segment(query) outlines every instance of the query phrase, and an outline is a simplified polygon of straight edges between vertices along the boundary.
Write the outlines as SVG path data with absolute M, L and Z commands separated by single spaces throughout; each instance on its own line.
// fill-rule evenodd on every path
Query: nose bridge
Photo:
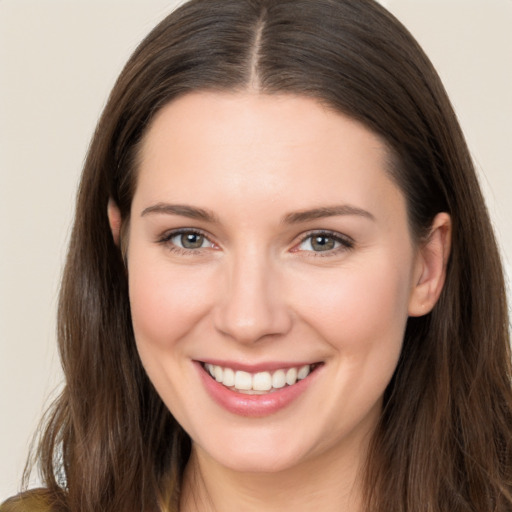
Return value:
M 291 317 L 284 299 L 281 277 L 278 266 L 266 252 L 255 247 L 247 247 L 231 254 L 226 263 L 226 272 L 225 289 L 219 292 L 224 295 L 219 299 L 215 320 L 217 329 L 239 342 L 252 343 L 268 336 L 283 334 L 291 328 Z

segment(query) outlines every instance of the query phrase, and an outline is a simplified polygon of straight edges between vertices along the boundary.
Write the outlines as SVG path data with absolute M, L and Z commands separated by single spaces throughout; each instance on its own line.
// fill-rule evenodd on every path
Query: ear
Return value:
M 120 211 L 117 205 L 113 199 L 109 198 L 107 209 L 107 213 L 110 226 L 114 242 L 119 247 L 120 234 L 121 224 L 121 216 Z
M 421 316 L 430 312 L 436 303 L 441 293 L 445 281 L 447 265 L 450 253 L 452 228 L 450 215 L 446 213 L 438 213 L 434 219 L 428 238 L 419 246 L 415 268 L 414 283 L 409 302 L 409 316 Z

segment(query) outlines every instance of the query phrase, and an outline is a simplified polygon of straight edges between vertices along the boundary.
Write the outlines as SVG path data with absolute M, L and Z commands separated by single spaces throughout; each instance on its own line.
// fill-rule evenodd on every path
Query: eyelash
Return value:
M 321 230 L 319 231 L 311 231 L 302 236 L 299 242 L 295 244 L 291 252 L 299 252 L 310 253 L 307 257 L 325 257 L 335 255 L 341 252 L 347 251 L 354 248 L 354 240 L 348 236 L 332 231 Z M 194 235 L 202 237 L 209 242 L 213 246 L 214 244 L 206 234 L 200 230 L 189 228 L 184 228 L 171 231 L 165 234 L 158 239 L 158 243 L 168 246 L 169 250 L 174 253 L 181 255 L 188 256 L 201 254 L 203 250 L 211 247 L 201 247 L 193 249 L 189 249 L 177 246 L 176 244 L 171 242 L 172 239 L 181 235 Z M 333 240 L 335 244 L 340 244 L 336 247 L 323 251 L 303 250 L 297 249 L 308 240 L 312 240 L 315 238 L 323 238 L 321 237 Z

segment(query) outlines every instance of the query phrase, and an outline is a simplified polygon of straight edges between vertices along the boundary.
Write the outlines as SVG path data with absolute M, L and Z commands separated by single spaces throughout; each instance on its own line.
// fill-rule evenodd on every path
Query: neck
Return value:
M 180 512 L 227 512 L 241 510 L 248 512 L 259 512 L 263 509 L 267 512 L 294 512 L 309 511 L 317 509 L 323 512 L 362 512 L 362 499 L 361 477 L 368 446 L 368 438 L 363 444 L 343 449 L 333 450 L 318 457 L 304 461 L 288 469 L 277 472 L 265 473 L 253 473 L 239 472 L 219 464 L 198 447 L 193 445 L 192 453 L 184 475 L 183 490 L 180 508 Z

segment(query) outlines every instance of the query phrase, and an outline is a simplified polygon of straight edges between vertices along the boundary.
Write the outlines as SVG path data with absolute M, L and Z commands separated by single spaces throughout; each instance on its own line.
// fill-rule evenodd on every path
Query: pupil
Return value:
M 312 241 L 312 245 L 315 250 L 321 251 L 325 251 L 333 249 L 335 244 L 334 240 L 330 237 L 324 236 L 316 236 Z
M 183 234 L 181 238 L 181 242 L 184 248 L 191 249 L 199 248 L 202 246 L 204 237 L 201 235 L 191 233 L 187 234 Z

